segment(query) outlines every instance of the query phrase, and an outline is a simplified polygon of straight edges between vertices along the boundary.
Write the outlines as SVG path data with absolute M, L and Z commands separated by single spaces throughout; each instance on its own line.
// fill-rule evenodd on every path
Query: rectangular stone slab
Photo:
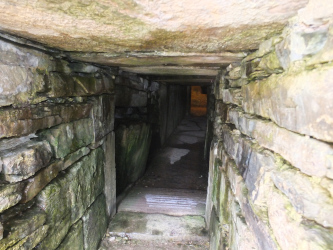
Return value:
M 124 211 L 128 212 L 155 213 L 159 213 L 177 216 L 190 215 L 204 215 L 205 209 L 206 192 L 197 190 L 176 189 L 156 188 L 147 188 L 135 187 L 121 203 L 118 208 L 118 212 Z
M 19 109 L 5 109 L 0 111 L 0 138 L 9 137 L 28 135 L 29 134 L 34 133 L 38 130 L 52 127 L 59 124 L 68 122 L 84 118 L 88 116 L 91 109 L 91 104 L 83 103 L 79 103 L 75 104 L 41 104 L 35 107 L 33 106 L 28 107 Z

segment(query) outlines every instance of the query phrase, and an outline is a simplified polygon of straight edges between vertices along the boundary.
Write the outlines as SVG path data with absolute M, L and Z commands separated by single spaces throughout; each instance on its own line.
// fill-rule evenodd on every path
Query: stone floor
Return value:
M 203 158 L 205 129 L 207 120 L 203 117 L 186 117 L 170 137 L 166 144 L 151 160 L 146 174 L 129 192 L 119 205 L 117 213 L 111 222 L 101 245 L 100 249 L 181 249 L 209 249 L 209 241 L 204 219 L 206 194 L 208 174 L 208 168 Z

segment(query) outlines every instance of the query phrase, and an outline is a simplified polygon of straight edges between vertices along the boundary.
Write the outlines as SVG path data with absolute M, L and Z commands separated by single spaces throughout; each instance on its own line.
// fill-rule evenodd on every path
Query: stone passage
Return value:
M 60 249 L 97 250 L 105 236 L 102 247 L 112 249 L 207 248 L 207 230 L 211 249 L 284 249 L 329 250 L 333 246 L 333 0 L 253 0 L 249 1 L 227 0 L 152 0 L 62 1 L 40 0 L 30 1 L 0 0 L 0 250 L 15 249 Z M 188 117 L 179 125 L 183 118 L 191 113 L 191 103 L 193 114 L 207 114 L 207 125 L 199 118 Z M 117 196 L 123 197 L 124 190 L 127 196 L 118 207 L 119 212 L 116 216 Z M 209 166 L 203 167 L 202 149 Z M 134 187 L 128 194 L 128 185 Z
M 179 248 L 186 249 L 208 249 L 209 245 L 204 216 L 205 212 L 207 179 L 207 170 L 203 155 L 203 149 L 205 134 L 205 118 L 186 117 L 176 129 L 165 145 L 152 159 L 146 174 L 130 191 L 126 197 L 122 200 L 118 208 L 118 212 L 110 224 L 100 249 L 175 249 Z

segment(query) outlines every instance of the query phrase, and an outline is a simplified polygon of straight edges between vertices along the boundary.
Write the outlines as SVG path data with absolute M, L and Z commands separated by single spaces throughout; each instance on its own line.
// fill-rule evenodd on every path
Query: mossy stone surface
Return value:
M 82 218 L 83 224 L 84 246 L 85 249 L 89 249 L 93 250 L 97 248 L 105 233 L 108 225 L 108 218 L 106 210 L 106 202 L 104 194 L 101 194 L 86 212 Z
M 91 109 L 91 104 L 84 103 L 70 104 L 48 104 L 44 103 L 37 106 L 31 106 L 20 108 L 12 108 L 4 109 L 0 111 L 0 138 L 11 137 L 17 137 L 31 134 L 43 129 L 52 127 L 58 125 L 62 123 L 66 123 L 80 119 L 88 117 Z
M 151 136 L 152 132 L 149 124 L 143 123 L 135 123 L 127 126 L 123 125 L 118 128 L 115 132 L 116 148 L 116 154 L 117 188 L 117 192 L 121 192 L 123 190 L 131 183 L 132 183 L 142 176 L 145 170 L 151 141 Z
M 61 243 L 57 249 L 60 250 L 69 250 L 67 249 L 76 250 L 80 250 L 84 249 L 83 230 L 83 224 L 82 220 L 79 220 L 78 222 L 73 225 L 72 225 L 65 238 Z
M 0 213 L 13 206 L 18 203 L 21 199 L 22 197 L 22 193 L 24 185 L 25 184 L 19 183 L 10 184 L 6 183 L 1 183 L 0 186 Z
M 10 249 L 15 250 L 28 250 L 32 249 L 38 245 L 46 236 L 48 231 L 49 226 L 47 225 L 43 225 L 43 226 L 39 228 L 34 232 L 30 235 L 26 237 L 10 248 Z
M 62 241 L 67 234 L 70 227 L 73 224 L 81 218 L 87 209 L 95 200 L 97 196 L 103 192 L 104 184 L 104 155 L 103 151 L 100 147 L 91 151 L 90 154 L 84 157 L 78 162 L 71 167 L 67 169 L 65 173 L 59 176 L 55 179 L 42 190 L 38 196 L 38 200 L 37 204 L 46 211 L 47 219 L 47 223 L 50 227 L 50 232 L 40 245 L 40 249 L 55 249 Z
M 93 123 L 91 119 L 80 119 L 82 120 L 75 121 L 71 123 L 63 124 L 45 131 L 40 134 L 40 136 L 49 142 L 56 158 L 63 158 L 69 154 L 74 152 L 82 147 L 86 146 L 93 142 Z
M 10 219 L 3 224 L 4 230 L 7 234 L 0 242 L 0 249 L 6 249 L 14 245 L 26 237 L 34 233 L 34 231 L 43 226 L 46 221 L 46 216 L 45 212 L 40 209 L 36 207 L 34 207 L 27 210 L 22 214 L 16 217 Z

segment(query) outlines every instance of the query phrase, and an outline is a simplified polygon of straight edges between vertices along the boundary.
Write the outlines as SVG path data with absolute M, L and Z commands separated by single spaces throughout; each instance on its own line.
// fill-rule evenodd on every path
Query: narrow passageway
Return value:
M 152 157 L 145 175 L 136 184 L 119 204 L 117 214 L 111 222 L 101 245 L 100 249 L 209 249 L 209 239 L 206 231 L 204 218 L 205 210 L 208 170 L 203 156 L 206 125 L 206 117 L 194 117 L 188 116 L 181 123 L 170 137 L 163 148 Z

